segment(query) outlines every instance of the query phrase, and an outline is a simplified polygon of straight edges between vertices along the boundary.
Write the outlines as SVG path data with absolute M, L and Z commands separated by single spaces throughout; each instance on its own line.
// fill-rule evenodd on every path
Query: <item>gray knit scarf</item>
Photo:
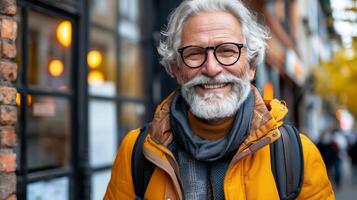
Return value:
M 182 179 L 185 199 L 190 200 L 213 199 L 217 200 L 224 199 L 223 184 L 225 173 L 229 165 L 231 156 L 230 155 L 234 154 L 246 137 L 250 128 L 250 124 L 254 108 L 254 98 L 251 91 L 247 98 L 238 110 L 233 124 L 228 134 L 223 138 L 213 141 L 202 138 L 193 133 L 188 121 L 188 115 L 187 113 L 189 108 L 185 102 L 182 96 L 178 93 L 174 98 L 171 105 L 171 109 L 170 122 L 175 143 L 178 150 L 177 159 L 179 163 L 181 179 Z

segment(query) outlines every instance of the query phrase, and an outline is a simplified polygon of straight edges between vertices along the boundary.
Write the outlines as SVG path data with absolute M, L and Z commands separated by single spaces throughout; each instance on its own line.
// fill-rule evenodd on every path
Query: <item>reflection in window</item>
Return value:
M 119 6 L 119 11 L 121 18 L 123 18 L 127 19 L 132 22 L 137 22 L 139 15 L 140 7 L 139 9 L 139 4 L 138 0 L 121 0 Z
M 121 112 L 120 116 L 121 124 L 121 130 L 125 133 L 128 131 L 133 129 L 142 127 L 144 123 L 144 119 L 146 110 L 145 106 L 142 104 L 135 103 L 129 102 L 125 102 L 121 104 Z
M 29 13 L 28 42 L 29 65 L 28 72 L 28 84 L 34 86 L 49 89 L 64 90 L 68 90 L 70 82 L 71 62 L 71 56 L 72 48 L 71 50 L 72 36 L 72 26 L 71 22 L 63 19 L 57 19 L 31 11 Z
M 91 17 L 91 21 L 102 26 L 108 27 L 109 28 L 113 30 L 115 30 L 116 25 L 117 11 L 117 0 L 92 0 L 90 6 L 91 4 L 91 13 L 90 11 Z
M 27 159 L 27 164 L 30 171 L 35 171 L 43 169 L 54 168 L 66 166 L 69 164 L 70 156 L 70 130 L 71 132 L 70 123 L 70 115 L 69 100 L 47 96 L 32 96 L 31 101 L 28 101 L 29 109 L 27 115 Z
M 27 187 L 27 199 L 30 200 L 50 200 L 48 199 L 55 200 L 65 200 L 69 199 L 69 181 L 68 177 L 61 177 L 63 178 L 59 178 L 47 181 L 41 181 L 29 184 Z
M 132 97 L 145 97 L 145 93 L 146 89 L 144 85 L 145 80 L 144 73 L 143 64 L 142 62 L 143 58 L 141 50 L 139 44 L 138 44 L 123 40 L 121 43 L 120 60 L 120 72 L 119 87 L 121 94 Z
M 90 34 L 91 35 L 90 50 L 87 55 L 87 61 L 89 69 L 88 80 L 89 88 L 89 92 L 91 95 L 108 96 L 115 96 L 116 92 L 115 82 L 116 80 L 116 63 L 115 54 L 116 50 L 115 45 L 116 41 L 114 35 L 93 27 Z
M 105 165 L 109 165 L 113 163 L 114 158 L 117 147 L 117 118 L 116 105 L 114 102 L 106 101 L 95 100 L 91 100 L 89 104 L 89 137 L 90 149 L 89 153 L 90 157 L 90 163 L 92 167 L 96 167 Z
M 97 200 L 102 199 L 105 193 L 106 189 L 107 186 L 110 179 L 111 172 L 108 170 L 109 171 L 104 171 L 95 173 L 91 178 L 92 185 L 91 183 L 92 188 L 91 193 L 92 191 L 91 199 L 93 200 Z

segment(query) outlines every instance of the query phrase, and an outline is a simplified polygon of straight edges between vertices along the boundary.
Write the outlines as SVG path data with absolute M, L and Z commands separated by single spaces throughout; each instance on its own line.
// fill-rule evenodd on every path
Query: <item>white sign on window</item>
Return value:
M 69 199 L 69 181 L 68 177 L 62 177 L 62 178 L 50 180 L 48 181 L 41 181 L 29 184 L 27 188 L 27 192 L 28 196 L 27 197 L 28 200 L 50 200 L 48 199 L 55 200 L 65 200 Z

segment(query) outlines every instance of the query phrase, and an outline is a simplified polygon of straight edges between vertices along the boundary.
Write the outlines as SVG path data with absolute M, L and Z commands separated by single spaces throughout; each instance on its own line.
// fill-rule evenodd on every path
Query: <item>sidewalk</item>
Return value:
M 337 190 L 336 188 L 335 191 L 336 200 L 353 200 L 357 199 L 357 187 L 356 183 L 354 186 L 352 183 L 352 178 L 357 178 L 357 177 L 352 177 L 351 170 L 351 168 L 349 160 L 345 159 L 343 160 L 342 169 L 342 182 L 341 187 Z

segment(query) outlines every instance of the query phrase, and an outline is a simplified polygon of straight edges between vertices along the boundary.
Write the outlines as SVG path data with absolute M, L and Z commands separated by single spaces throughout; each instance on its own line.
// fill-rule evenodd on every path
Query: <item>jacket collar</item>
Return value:
M 251 86 L 254 97 L 254 111 L 251 124 L 251 128 L 249 132 L 249 135 L 244 142 L 243 146 L 247 145 L 264 137 L 268 134 L 268 132 L 276 128 L 282 124 L 282 121 L 288 110 L 287 109 L 285 103 L 279 101 L 275 99 L 270 101 L 266 101 L 264 102 L 258 90 L 253 86 Z M 173 137 L 171 132 L 170 121 L 170 108 L 172 100 L 177 91 L 175 91 L 168 96 L 157 108 L 152 122 L 152 128 L 150 132 L 152 139 L 158 143 L 162 144 L 166 146 L 172 142 Z

